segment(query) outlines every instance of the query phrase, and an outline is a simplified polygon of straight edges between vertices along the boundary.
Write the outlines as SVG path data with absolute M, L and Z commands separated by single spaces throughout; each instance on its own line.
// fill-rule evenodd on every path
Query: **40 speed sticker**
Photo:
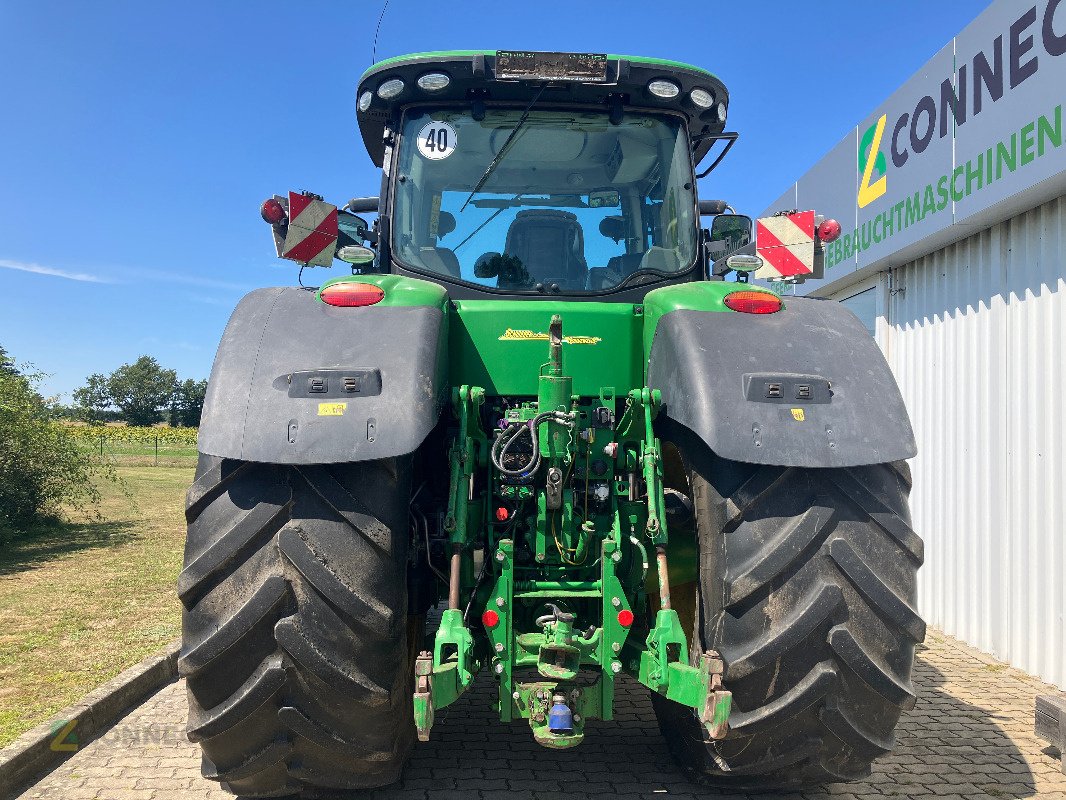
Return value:
M 424 157 L 431 160 L 441 160 L 446 158 L 454 152 L 457 142 L 456 130 L 447 122 L 433 121 L 422 127 L 417 136 L 417 145 L 419 153 Z

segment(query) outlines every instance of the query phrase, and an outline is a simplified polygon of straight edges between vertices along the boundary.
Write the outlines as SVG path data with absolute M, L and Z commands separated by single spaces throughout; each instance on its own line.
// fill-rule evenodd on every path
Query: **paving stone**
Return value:
M 418 745 L 402 782 L 364 795 L 369 800 L 540 800 L 610 796 L 614 800 L 758 800 L 856 800 L 860 798 L 944 800 L 1003 800 L 1010 798 L 1066 800 L 1066 774 L 1031 729 L 1035 696 L 1054 689 L 932 629 L 925 647 L 920 648 L 913 676 L 919 699 L 915 709 L 901 717 L 895 752 L 874 764 L 872 775 L 863 781 L 792 794 L 718 793 L 691 784 L 674 768 L 656 724 L 646 690 L 626 678 L 617 689 L 616 724 L 590 721 L 584 745 L 571 751 L 549 751 L 536 746 L 522 721 L 507 726 L 496 721 L 489 707 L 496 693 L 487 675 L 453 707 L 438 715 L 432 742 Z M 185 738 L 186 692 L 180 682 L 159 691 L 107 732 L 19 796 L 18 800 L 224 800 L 232 797 L 199 775 L 200 749 Z

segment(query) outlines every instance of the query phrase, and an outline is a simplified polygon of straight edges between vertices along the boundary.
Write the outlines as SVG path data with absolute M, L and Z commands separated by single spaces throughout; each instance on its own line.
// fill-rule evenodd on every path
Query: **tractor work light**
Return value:
M 696 106 L 703 109 L 709 109 L 714 103 L 714 95 L 702 88 L 696 88 L 691 91 L 689 95 L 690 101 Z
M 364 91 L 359 97 L 357 105 L 359 112 L 366 112 L 371 106 L 373 94 L 369 91 Z
M 328 285 L 321 289 L 319 296 L 322 302 L 332 306 L 343 307 L 361 307 L 376 304 L 384 298 L 385 292 L 376 285 L 351 281 L 345 281 Z
M 262 203 L 260 210 L 263 220 L 272 225 L 277 225 L 282 223 L 286 220 L 287 214 L 281 203 L 275 198 L 270 198 Z
M 423 90 L 430 93 L 441 91 L 447 88 L 451 81 L 447 74 L 434 72 L 436 73 L 426 73 L 419 77 L 416 82 L 419 87 Z
M 663 79 L 654 79 L 647 86 L 648 91 L 655 96 L 664 99 L 671 99 L 677 97 L 680 92 L 680 87 L 675 83 L 671 81 Z
M 715 110 L 716 114 L 716 118 L 719 123 L 723 123 L 726 121 L 727 113 L 727 108 L 725 103 L 718 103 Z
M 726 295 L 723 301 L 724 305 L 734 311 L 753 314 L 767 314 L 774 313 L 780 310 L 782 306 L 780 298 L 770 292 L 750 291 L 737 291 Z
M 339 248 L 336 253 L 336 257 L 343 261 L 358 266 L 362 266 L 373 263 L 376 256 L 374 251 L 369 248 L 359 245 L 347 245 Z
M 753 272 L 759 269 L 764 265 L 764 261 L 760 256 L 752 254 L 737 253 L 726 258 L 726 266 L 730 269 L 739 273 L 746 273 Z
M 393 78 L 386 81 L 380 85 L 377 91 L 378 96 L 385 100 L 390 100 L 396 97 L 403 92 L 405 85 L 401 79 L 397 78 Z

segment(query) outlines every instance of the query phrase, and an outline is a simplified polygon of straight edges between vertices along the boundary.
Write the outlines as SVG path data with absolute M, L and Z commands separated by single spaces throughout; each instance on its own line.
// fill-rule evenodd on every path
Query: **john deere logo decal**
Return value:
M 540 341 L 548 341 L 549 337 L 547 333 L 535 332 L 528 330 L 518 330 L 509 328 L 497 339 L 501 341 L 525 341 L 529 340 Z M 579 336 L 564 336 L 562 341 L 566 344 L 578 344 L 595 345 L 602 341 L 601 337 Z
M 863 135 L 860 141 L 858 151 L 858 165 L 861 177 L 857 198 L 858 207 L 863 208 L 884 195 L 887 189 L 887 162 L 880 148 L 888 116 L 883 114 Z M 874 174 L 880 176 L 874 181 Z

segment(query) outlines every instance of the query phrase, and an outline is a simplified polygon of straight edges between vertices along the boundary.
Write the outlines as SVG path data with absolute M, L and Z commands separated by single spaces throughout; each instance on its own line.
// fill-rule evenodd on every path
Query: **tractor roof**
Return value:
M 708 71 L 681 62 L 636 56 L 508 51 L 466 50 L 417 53 L 395 57 L 376 63 L 361 76 L 358 89 L 358 119 L 365 146 L 374 163 L 381 167 L 385 148 L 383 138 L 385 125 L 406 105 L 422 102 L 530 103 L 547 80 L 547 87 L 539 102 L 545 105 L 565 104 L 682 112 L 687 116 L 697 163 L 714 143 L 707 135 L 723 131 L 729 95 L 721 81 Z M 655 94 L 648 87 L 656 81 L 667 81 L 679 90 L 671 98 Z M 445 87 L 438 77 L 435 89 L 422 88 L 418 80 L 430 74 L 448 76 Z

